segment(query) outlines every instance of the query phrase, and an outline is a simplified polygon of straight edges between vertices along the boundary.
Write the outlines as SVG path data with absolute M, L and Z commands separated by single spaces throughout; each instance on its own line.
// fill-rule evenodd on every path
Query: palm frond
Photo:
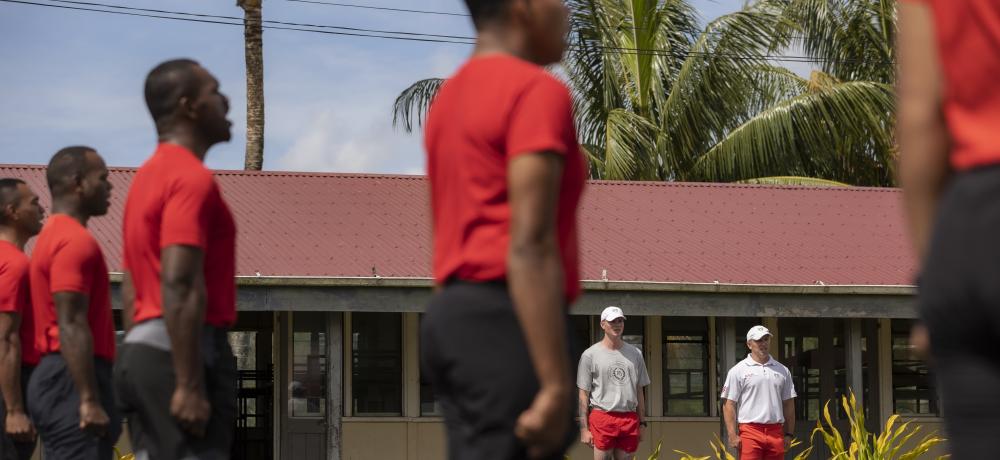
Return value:
M 623 109 L 615 109 L 610 112 L 607 123 L 607 136 L 605 144 L 604 164 L 599 167 L 605 172 L 605 178 L 611 180 L 651 180 L 656 179 L 653 165 L 656 146 L 655 142 L 657 127 L 644 117 Z
M 826 187 L 850 187 L 850 185 L 840 182 L 810 177 L 790 176 L 773 176 L 771 177 L 765 177 L 748 179 L 736 181 L 737 183 L 759 185 L 805 186 Z
M 894 102 L 892 89 L 887 85 L 869 82 L 846 82 L 808 92 L 763 112 L 732 132 L 700 158 L 693 169 L 693 175 L 700 180 L 719 181 L 737 181 L 751 178 L 786 175 L 814 177 L 859 185 L 884 185 L 892 180 L 891 172 L 883 165 L 892 164 L 892 131 Z
M 789 44 L 802 50 L 809 56 L 817 59 L 821 70 L 844 81 L 873 81 L 890 84 L 894 79 L 896 19 L 895 2 L 883 0 L 764 0 L 769 4 L 780 8 L 784 17 L 787 21 L 783 23 L 783 32 L 789 32 L 796 35 Z
M 405 132 L 409 133 L 413 131 L 414 126 L 422 126 L 427 114 L 430 104 L 445 80 L 440 78 L 430 78 L 418 81 L 403 91 L 396 99 L 393 106 L 393 119 L 392 123 L 394 128 L 402 127 Z
M 688 173 L 696 158 L 743 121 L 753 100 L 757 96 L 758 70 L 768 65 L 767 53 L 772 41 L 770 33 L 780 19 L 777 15 L 766 11 L 743 10 L 720 17 L 709 24 L 692 47 L 664 105 L 659 121 L 669 136 L 668 155 L 670 169 L 679 172 L 680 179 L 690 179 Z

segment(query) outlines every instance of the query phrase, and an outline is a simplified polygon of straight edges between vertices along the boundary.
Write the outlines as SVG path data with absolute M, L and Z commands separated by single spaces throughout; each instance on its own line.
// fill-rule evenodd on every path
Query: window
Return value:
M 645 323 L 645 317 L 639 316 L 630 316 L 626 313 L 625 327 L 622 336 L 622 340 L 636 347 L 643 352 L 644 359 L 645 357 L 644 345 Z M 601 331 L 601 338 L 603 338 L 603 331 Z
M 427 375 L 420 371 L 420 416 L 442 416 L 443 414 L 440 405 L 436 400 L 433 390 Z M 425 314 L 421 313 L 419 316 L 419 324 L 422 324 Z M 420 335 L 418 332 L 417 336 L 420 340 Z
M 570 345 L 572 353 L 580 354 L 595 342 L 591 340 L 591 317 L 584 315 L 571 315 L 569 325 L 570 330 L 569 332 L 571 339 Z
M 351 314 L 352 388 L 352 413 L 357 416 L 398 416 L 402 414 L 402 313 L 377 313 L 360 312 Z
M 762 318 L 753 317 L 736 317 L 734 323 L 735 333 L 736 337 L 735 342 L 735 359 L 737 363 L 741 361 L 747 357 L 749 353 L 746 337 L 748 331 L 754 326 L 763 324 Z M 776 345 L 776 343 L 772 343 L 772 347 Z
M 327 373 L 326 317 L 324 312 L 293 312 L 292 317 L 292 340 L 291 381 L 289 385 L 289 417 L 324 417 L 326 412 L 326 377 Z
M 891 323 L 892 339 L 892 381 L 893 411 L 898 414 L 913 415 L 935 415 L 939 413 L 937 396 L 933 383 L 933 378 L 925 361 L 916 354 L 914 347 L 910 342 L 910 331 L 916 322 L 912 320 L 902 320 L 892 319 Z
M 708 319 L 703 317 L 662 317 L 663 343 L 663 371 L 664 415 L 673 416 L 709 416 L 709 401 L 708 380 L 709 360 L 708 337 L 709 332 Z

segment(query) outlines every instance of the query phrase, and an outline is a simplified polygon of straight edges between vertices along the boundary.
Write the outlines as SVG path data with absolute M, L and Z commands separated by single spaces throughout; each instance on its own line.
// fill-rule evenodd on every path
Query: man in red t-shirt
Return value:
M 478 33 L 474 55 L 443 85 L 430 108 L 425 133 L 434 235 L 433 272 L 439 291 L 432 301 L 422 324 L 421 361 L 443 410 L 447 421 L 450 459 L 560 458 L 576 434 L 569 428 L 573 422 L 575 354 L 568 353 L 567 309 L 580 293 L 578 269 L 577 208 L 588 172 L 575 133 L 570 92 L 564 84 L 541 67 L 561 60 L 568 28 L 568 11 L 561 0 L 465 0 Z
M 235 253 L 236 231 L 234 219 L 211 172 L 202 164 L 210 146 L 230 140 L 230 122 L 226 119 L 228 100 L 220 93 L 218 81 L 198 63 L 184 59 L 162 63 L 151 71 L 145 82 L 145 100 L 157 127 L 159 147 L 137 172 L 128 194 L 123 221 L 125 278 L 124 291 L 132 293 L 124 303 L 124 316 L 129 326 L 115 374 L 121 408 L 128 418 L 133 448 L 141 459 L 143 454 L 153 459 L 205 458 L 229 458 L 236 414 L 236 365 L 226 334 L 236 319 L 235 292 Z
M 107 214 L 112 186 L 108 181 L 108 171 L 102 158 L 90 147 L 69 147 L 56 152 L 45 171 L 52 196 L 52 212 L 36 241 L 30 263 L 31 298 L 35 317 L 35 344 L 42 357 L 30 379 L 28 387 L 28 410 L 43 443 L 46 460 L 91 459 L 107 460 L 113 454 L 113 446 L 121 432 L 121 420 L 115 408 L 111 374 L 115 353 L 115 330 L 112 316 L 108 269 L 100 247 L 86 227 L 90 218 Z
M 34 317 L 30 303 L 29 260 L 23 251 L 27 241 L 41 230 L 44 213 L 34 192 L 20 179 L 0 178 L 0 393 L 0 423 L 3 428 L 0 432 L 0 458 L 30 459 L 35 449 L 35 431 L 27 415 L 24 396 L 30 374 L 39 361 L 39 355 L 34 345 Z
M 930 361 L 938 386 L 953 460 L 996 458 L 994 434 L 1000 421 L 1000 356 L 994 348 L 1000 339 L 1000 249 L 997 240 L 1000 229 L 1000 138 L 997 131 L 1000 124 L 1000 2 L 993 0 L 907 0 L 899 3 L 897 137 L 900 149 L 899 175 L 910 231 L 921 267 L 919 301 L 922 324 L 911 333 L 917 346 L 930 340 Z

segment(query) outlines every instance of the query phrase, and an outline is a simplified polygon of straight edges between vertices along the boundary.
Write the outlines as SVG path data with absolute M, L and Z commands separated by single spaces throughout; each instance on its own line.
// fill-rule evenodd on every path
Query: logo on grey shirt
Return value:
M 619 385 L 625 385 L 627 381 L 628 373 L 627 368 L 628 364 L 621 361 L 613 362 L 609 368 L 609 374 L 612 378 L 612 383 Z

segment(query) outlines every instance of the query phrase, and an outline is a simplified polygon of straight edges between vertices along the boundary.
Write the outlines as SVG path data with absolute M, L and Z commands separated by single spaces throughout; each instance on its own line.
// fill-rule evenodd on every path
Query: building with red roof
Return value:
M 661 440 L 665 449 L 708 454 L 708 441 L 720 432 L 719 389 L 726 370 L 745 355 L 744 333 L 753 324 L 764 324 L 773 332 L 772 353 L 792 371 L 798 393 L 799 439 L 807 438 L 825 402 L 854 389 L 872 420 L 884 420 L 894 412 L 919 418 L 927 425 L 938 425 L 938 402 L 923 364 L 914 358 L 906 337 L 915 315 L 913 282 L 917 266 L 904 229 L 900 190 L 879 188 L 819 188 L 746 185 L 595 181 L 589 184 L 582 203 L 580 223 L 584 294 L 572 311 L 578 341 L 586 345 L 601 338 L 596 315 L 607 305 L 621 306 L 627 315 L 626 338 L 643 350 L 653 383 L 646 389 L 650 429 L 639 452 L 648 452 Z M 218 179 L 239 228 L 237 279 L 240 320 L 233 334 L 241 369 L 241 412 L 238 447 L 242 458 L 441 458 L 444 446 L 442 421 L 429 388 L 421 383 L 418 359 L 420 315 L 431 295 L 431 236 L 427 180 L 420 176 L 218 171 Z M 112 204 L 109 215 L 91 220 L 90 228 L 102 245 L 113 276 L 116 308 L 120 308 L 117 283 L 121 272 L 121 212 L 134 168 L 111 168 Z M 21 177 L 38 193 L 46 210 L 50 206 L 43 165 L 0 165 L 0 177 Z M 588 450 L 578 446 L 573 457 L 588 458 Z

